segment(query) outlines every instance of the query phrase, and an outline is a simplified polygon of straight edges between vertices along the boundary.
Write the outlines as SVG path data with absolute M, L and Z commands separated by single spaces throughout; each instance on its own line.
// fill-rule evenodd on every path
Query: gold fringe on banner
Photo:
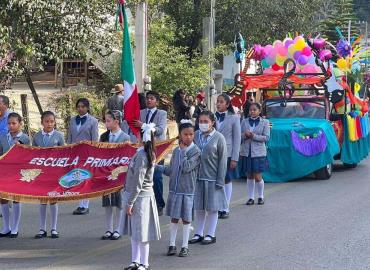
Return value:
M 74 201 L 78 201 L 82 199 L 91 199 L 101 197 L 121 190 L 123 186 L 113 188 L 109 189 L 91 193 L 75 195 L 67 196 L 54 197 L 44 196 L 22 195 L 12 193 L 0 192 L 0 198 L 5 199 L 10 201 L 14 201 L 28 203 L 42 204 L 59 202 Z M 56 147 L 52 147 L 57 149 L 66 148 L 71 148 L 77 145 L 83 144 L 101 148 L 109 149 L 121 147 L 125 145 L 129 145 L 131 143 L 107 143 L 99 142 L 83 141 L 76 144 Z M 177 138 L 169 140 L 160 142 L 155 145 L 157 146 L 170 143 L 166 149 L 157 157 L 156 162 L 159 162 L 165 158 L 167 154 L 171 152 L 175 145 Z M 40 149 L 40 147 L 29 146 L 25 145 L 18 145 L 16 146 L 28 149 Z M 136 148 L 139 148 L 140 144 L 132 144 L 130 145 Z M 7 153 L 0 157 L 0 160 L 4 158 L 10 151 L 10 149 Z

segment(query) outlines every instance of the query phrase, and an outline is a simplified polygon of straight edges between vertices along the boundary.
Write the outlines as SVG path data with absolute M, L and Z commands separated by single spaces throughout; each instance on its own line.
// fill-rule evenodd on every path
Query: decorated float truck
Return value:
M 261 46 L 257 45 L 248 54 L 250 58 L 261 62 L 262 68 L 260 74 L 247 74 L 249 59 L 240 75 L 240 80 L 230 93 L 233 97 L 234 106 L 245 102 L 247 92 L 257 88 L 262 92 L 263 108 L 263 115 L 271 121 L 271 136 L 268 145 L 268 153 L 269 171 L 264 174 L 264 179 L 268 182 L 283 182 L 301 178 L 313 174 L 318 179 L 330 179 L 332 172 L 332 165 L 335 159 L 340 160 L 347 167 L 353 168 L 368 155 L 370 148 L 369 121 L 366 102 L 355 95 L 356 89 L 351 88 L 346 81 L 348 77 L 343 74 L 334 74 L 334 66 L 330 62 L 333 56 L 330 50 L 325 49 L 326 42 L 322 39 L 305 40 L 302 36 L 294 39 L 288 39 L 267 46 L 267 51 L 261 52 Z M 275 55 L 268 50 L 278 51 Z M 275 59 L 271 60 L 271 54 Z

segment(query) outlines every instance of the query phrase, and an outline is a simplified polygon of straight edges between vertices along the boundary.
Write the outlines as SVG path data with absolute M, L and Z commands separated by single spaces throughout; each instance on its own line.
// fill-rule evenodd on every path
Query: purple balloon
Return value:
M 284 44 L 285 48 L 287 48 L 292 44 L 294 44 L 294 41 L 290 39 L 287 39 Z
M 302 65 L 302 66 L 307 64 L 308 62 L 308 57 L 304 55 L 301 55 L 298 59 L 298 64 Z
M 294 59 L 297 60 L 298 60 L 301 55 L 301 52 L 300 51 L 296 51 L 293 56 Z

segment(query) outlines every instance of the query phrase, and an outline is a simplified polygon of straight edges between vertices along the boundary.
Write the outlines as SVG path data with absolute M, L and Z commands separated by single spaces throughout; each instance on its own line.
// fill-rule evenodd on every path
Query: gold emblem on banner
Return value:
M 21 181 L 23 181 L 29 183 L 34 180 L 41 174 L 42 170 L 40 169 L 22 169 L 20 172 L 20 173 L 22 176 L 20 180 Z
M 108 180 L 113 180 L 113 181 L 118 179 L 118 175 L 122 173 L 127 172 L 128 168 L 128 166 L 120 166 L 111 171 L 111 175 L 108 176 Z

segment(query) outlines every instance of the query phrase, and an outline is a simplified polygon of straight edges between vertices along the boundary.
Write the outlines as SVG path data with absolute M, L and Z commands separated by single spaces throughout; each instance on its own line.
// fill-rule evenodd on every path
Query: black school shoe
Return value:
M 10 233 L 9 238 L 17 238 L 18 236 L 18 232 L 14 234 L 12 233 Z
M 9 233 L 0 233 L 0 238 L 9 237 L 11 233 L 11 231 L 7 232 Z
M 47 232 L 44 230 L 40 230 L 39 233 L 34 236 L 35 240 L 36 239 L 46 238 L 47 236 Z
M 253 199 L 249 199 L 246 203 L 246 205 L 254 205 L 254 200 Z
M 141 263 L 137 269 L 138 270 L 151 270 L 151 269 L 148 264 L 148 266 L 145 266 L 142 264 Z
M 108 231 L 106 231 L 106 232 L 101 238 L 101 240 L 107 240 L 111 239 L 112 235 L 113 235 L 112 232 Z
M 182 247 L 180 252 L 178 256 L 181 257 L 187 257 L 189 254 L 189 249 L 186 247 Z
M 200 234 L 195 234 L 192 239 L 187 242 L 190 244 L 194 244 L 199 243 L 203 241 L 204 237 L 199 235 Z
M 84 215 L 89 213 L 89 208 L 79 207 L 77 209 L 73 211 L 73 215 Z
M 138 269 L 140 265 L 138 263 L 134 262 L 132 262 L 129 266 L 124 268 L 124 270 L 137 270 Z
M 203 238 L 205 239 L 203 239 L 201 244 L 204 245 L 209 245 L 215 243 L 216 243 L 216 237 L 213 237 L 209 235 L 208 235 Z M 210 238 L 210 240 L 209 240 L 205 238 Z
M 110 239 L 113 240 L 117 240 L 121 238 L 121 236 L 118 231 L 114 231 L 114 233 L 112 234 Z
M 55 230 L 51 230 L 51 237 L 52 239 L 56 239 L 59 238 L 59 233 Z
M 172 256 L 177 254 L 177 250 L 176 246 L 169 246 L 167 254 L 167 256 Z
M 224 211 L 220 211 L 222 212 L 219 214 L 219 219 L 225 219 L 229 218 L 229 214 L 230 216 L 229 212 Z
M 264 205 L 264 203 L 265 203 L 263 198 L 258 198 L 258 205 Z

